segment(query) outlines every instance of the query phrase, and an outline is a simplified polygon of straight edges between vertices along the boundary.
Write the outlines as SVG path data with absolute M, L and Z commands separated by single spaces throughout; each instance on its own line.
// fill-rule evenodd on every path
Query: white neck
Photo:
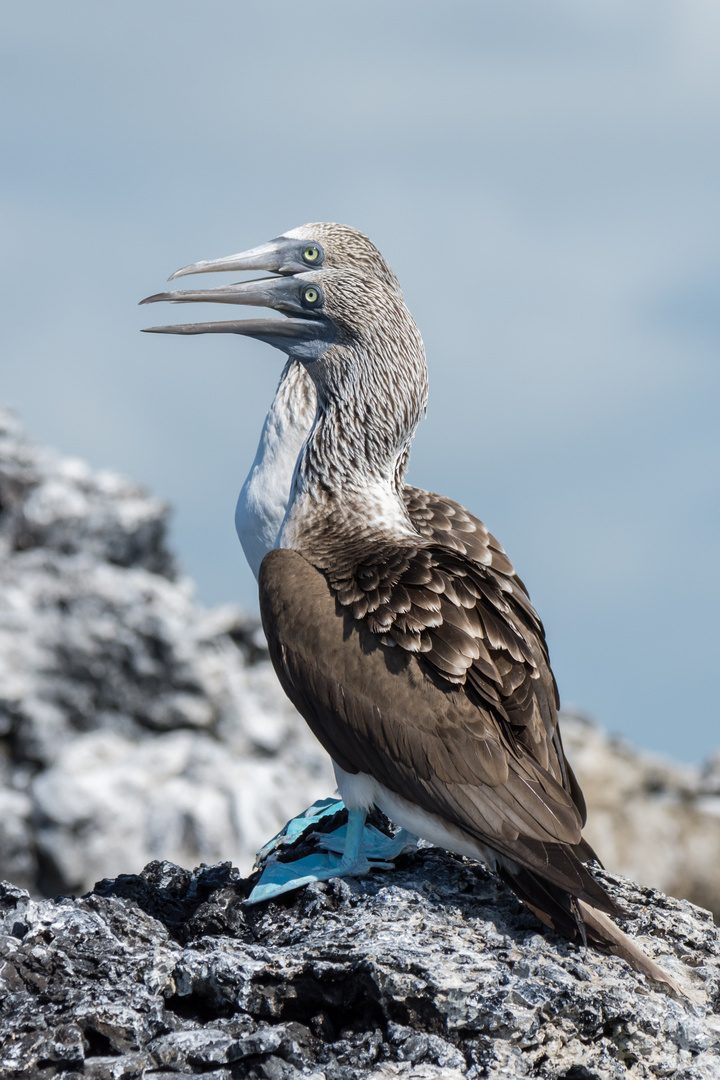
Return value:
M 289 360 L 282 374 L 275 397 L 265 419 L 254 462 L 240 492 L 235 513 L 236 530 L 248 562 L 256 578 L 263 558 L 274 547 L 287 509 L 297 458 L 312 427 L 316 410 L 316 395 L 312 381 L 298 361 Z

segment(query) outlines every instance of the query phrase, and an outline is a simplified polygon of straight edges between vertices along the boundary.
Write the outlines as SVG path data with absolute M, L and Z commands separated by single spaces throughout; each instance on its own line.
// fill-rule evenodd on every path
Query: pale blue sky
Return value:
M 720 255 L 720 9 L 715 0 L 473 0 L 444 3 L 409 0 L 239 2 L 27 0 L 4 9 L 0 35 L 3 140 L 2 401 L 18 407 L 33 437 L 138 479 L 174 503 L 174 543 L 204 602 L 255 603 L 255 587 L 233 534 L 233 510 L 283 359 L 274 349 L 232 338 L 161 338 L 138 333 L 160 313 L 135 306 L 181 264 L 236 252 L 310 220 L 340 220 L 362 228 L 378 243 L 398 274 L 426 342 L 431 379 L 430 414 L 416 436 L 411 480 L 454 497 L 483 518 L 508 549 L 544 620 L 563 700 L 641 745 L 693 760 L 720 744 L 717 697 L 719 469 L 718 374 Z M 217 310 L 197 308 L 197 318 L 217 317 Z

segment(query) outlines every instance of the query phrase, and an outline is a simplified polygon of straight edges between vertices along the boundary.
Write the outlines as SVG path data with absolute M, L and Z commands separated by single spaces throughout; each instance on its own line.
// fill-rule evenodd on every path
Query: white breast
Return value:
M 274 547 L 287 508 L 295 465 L 314 418 L 316 406 L 315 392 L 311 381 L 298 361 L 290 361 L 283 372 L 276 395 L 265 419 L 254 462 L 240 492 L 235 513 L 236 530 L 247 560 L 256 578 L 263 558 Z

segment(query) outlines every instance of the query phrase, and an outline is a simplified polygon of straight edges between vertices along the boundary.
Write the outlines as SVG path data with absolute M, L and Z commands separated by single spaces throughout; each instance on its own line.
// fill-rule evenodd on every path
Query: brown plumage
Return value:
M 428 548 L 418 552 L 379 552 L 383 567 L 393 563 L 400 572 L 394 585 L 384 586 L 374 573 L 373 558 L 333 582 L 295 550 L 275 549 L 264 558 L 260 574 L 261 613 L 273 664 L 285 692 L 328 752 L 347 774 L 368 773 L 386 789 L 443 822 L 451 848 L 462 851 L 467 836 L 474 838 L 494 869 L 542 922 L 566 937 L 618 955 L 645 974 L 682 994 L 676 983 L 606 917 L 624 914 L 584 864 L 594 854 L 582 837 L 581 796 L 571 773 L 572 798 L 561 781 L 565 764 L 556 724 L 546 722 L 554 714 L 554 696 L 547 698 L 549 667 L 532 658 L 533 619 L 520 609 L 504 625 L 506 642 L 491 644 L 482 627 L 487 609 L 482 593 L 469 611 L 476 611 L 480 627 L 473 640 L 482 646 L 497 675 L 475 661 L 459 676 L 473 647 L 453 634 L 458 605 L 451 602 L 444 621 L 424 631 L 419 626 L 437 621 L 418 614 L 433 608 L 439 579 L 426 580 L 432 569 L 453 583 L 452 567 L 445 551 Z M 397 608 L 416 614 L 417 636 L 428 635 L 432 647 L 423 653 L 403 647 Z M 384 600 L 373 613 L 360 614 L 370 591 Z M 359 583 L 378 580 L 371 591 Z M 518 696 L 512 688 L 515 682 L 526 691 Z M 399 647 L 388 644 L 400 636 Z

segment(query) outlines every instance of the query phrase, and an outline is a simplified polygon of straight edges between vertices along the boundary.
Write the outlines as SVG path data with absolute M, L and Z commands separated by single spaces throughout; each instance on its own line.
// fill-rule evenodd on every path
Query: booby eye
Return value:
M 318 247 L 313 245 L 309 245 L 303 251 L 303 257 L 306 262 L 313 263 L 319 259 L 320 253 Z
M 302 295 L 303 301 L 308 305 L 313 306 L 317 305 L 321 298 L 319 290 L 316 287 L 308 286 L 304 288 Z

